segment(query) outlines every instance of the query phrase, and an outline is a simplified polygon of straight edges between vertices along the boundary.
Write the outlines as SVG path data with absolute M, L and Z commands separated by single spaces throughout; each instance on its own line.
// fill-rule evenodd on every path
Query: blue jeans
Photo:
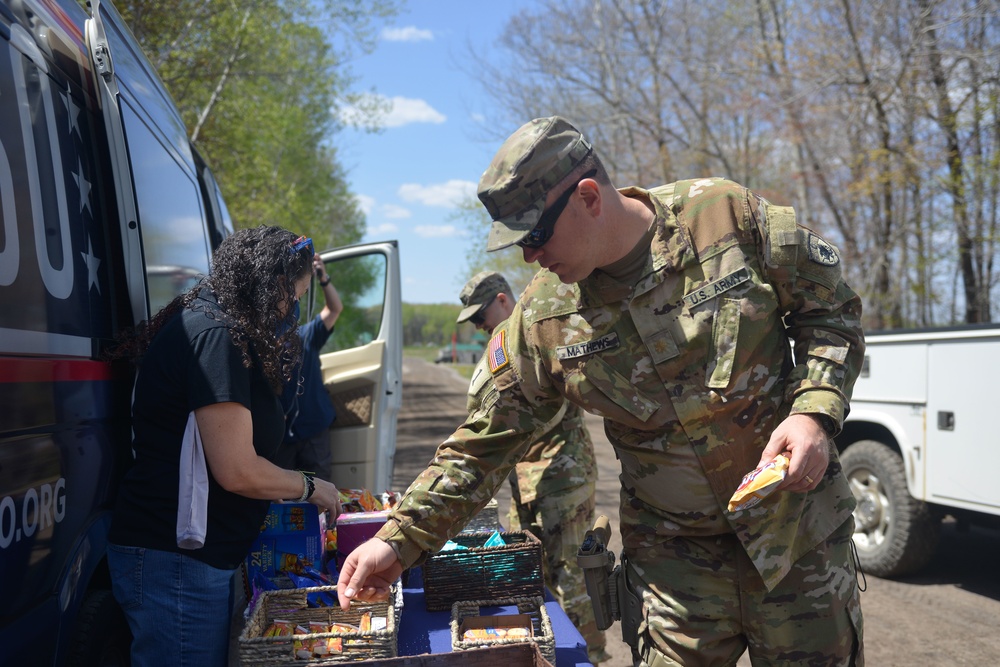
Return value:
M 230 624 L 234 599 L 233 579 L 234 571 L 217 569 L 182 554 L 137 547 L 109 544 L 107 554 L 114 596 L 124 611 L 133 636 L 131 659 L 133 667 L 152 667 L 158 665 L 182 667 L 227 667 L 230 636 Z

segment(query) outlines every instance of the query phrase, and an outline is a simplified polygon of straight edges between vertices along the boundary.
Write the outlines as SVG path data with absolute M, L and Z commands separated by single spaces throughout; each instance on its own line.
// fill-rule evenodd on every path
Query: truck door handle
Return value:
M 937 424 L 939 430 L 953 431 L 955 427 L 955 417 L 953 412 L 947 411 L 939 411 L 937 414 Z

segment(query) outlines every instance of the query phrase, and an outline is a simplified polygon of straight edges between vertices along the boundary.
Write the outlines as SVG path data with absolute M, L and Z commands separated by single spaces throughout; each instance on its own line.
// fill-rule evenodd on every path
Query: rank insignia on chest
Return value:
M 490 372 L 495 373 L 507 366 L 510 362 L 509 354 L 506 348 L 506 341 L 505 330 L 501 330 L 492 337 L 488 346 L 487 355 Z

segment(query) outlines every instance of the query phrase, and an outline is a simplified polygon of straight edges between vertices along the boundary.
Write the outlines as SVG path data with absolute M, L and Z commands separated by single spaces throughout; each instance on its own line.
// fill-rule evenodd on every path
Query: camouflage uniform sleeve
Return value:
M 787 332 L 793 344 L 795 365 L 786 382 L 785 400 L 791 406 L 790 413 L 820 413 L 830 417 L 839 430 L 847 411 L 853 385 L 859 375 L 865 348 L 861 322 L 862 306 L 860 297 L 844 281 L 841 270 L 841 258 L 836 248 L 814 232 L 796 223 L 794 211 L 790 207 L 776 206 L 752 195 L 750 201 L 751 214 L 761 240 L 765 270 L 780 302 Z
M 499 364 L 486 358 L 477 369 L 487 371 L 474 379 L 472 408 L 465 422 L 439 447 L 429 465 L 410 486 L 377 536 L 393 546 L 405 568 L 418 563 L 428 554 L 439 550 L 449 538 L 457 533 L 492 498 L 511 470 L 527 450 L 529 444 L 552 426 L 551 421 L 559 412 L 563 400 L 556 394 L 542 396 L 529 388 L 538 384 L 537 378 L 524 376 L 525 372 L 533 373 L 536 367 L 529 359 L 519 330 L 521 319 L 513 316 L 495 332 L 491 344 L 499 339 L 501 343 Z

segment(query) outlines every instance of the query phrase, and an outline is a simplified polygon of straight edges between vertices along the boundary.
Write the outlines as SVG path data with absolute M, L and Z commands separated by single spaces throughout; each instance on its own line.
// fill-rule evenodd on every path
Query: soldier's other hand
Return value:
M 827 434 L 816 420 L 807 414 L 793 414 L 788 417 L 774 430 L 767 445 L 762 453 L 758 467 L 768 463 L 776 456 L 783 453 L 789 458 L 789 470 L 783 483 L 778 487 L 782 490 L 796 492 L 805 492 L 814 489 L 819 483 L 825 473 L 829 463 L 829 444 Z
M 386 600 L 389 594 L 390 586 L 401 576 L 403 568 L 394 551 L 387 543 L 376 537 L 365 542 L 349 554 L 340 572 L 337 585 L 338 599 L 343 610 L 348 610 L 352 599 L 368 602 Z

